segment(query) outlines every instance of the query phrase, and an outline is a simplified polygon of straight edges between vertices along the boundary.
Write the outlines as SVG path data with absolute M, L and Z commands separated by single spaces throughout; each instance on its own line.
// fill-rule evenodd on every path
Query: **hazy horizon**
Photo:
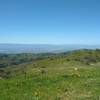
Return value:
M 8 53 L 12 54 L 15 53 L 13 54 L 20 53 L 58 53 L 70 51 L 74 50 L 87 49 L 100 49 L 100 45 L 78 45 L 80 44 L 76 45 L 75 44 L 63 45 L 56 45 L 52 44 L 54 45 L 48 44 L 0 44 L 0 53 Z
M 100 45 L 100 44 L 87 44 L 89 43 L 85 44 L 77 44 L 79 43 L 75 44 L 74 43 L 72 44 L 68 43 L 70 44 L 65 43 L 67 44 L 51 44 L 47 43 L 49 44 L 43 43 L 0 43 L 1 44 L 7 45 L 5 44 L 10 45 L 59 45 L 57 46 L 62 45 L 62 46 L 67 45 L 85 45 L 89 46 L 87 45 L 91 46 L 94 45 L 92 46 L 99 45 Z

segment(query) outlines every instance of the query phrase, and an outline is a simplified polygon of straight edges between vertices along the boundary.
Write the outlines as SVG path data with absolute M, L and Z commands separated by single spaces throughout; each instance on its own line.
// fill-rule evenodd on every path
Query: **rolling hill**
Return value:
M 60 53 L 43 53 L 35 54 L 31 53 L 25 54 L 27 53 L 21 54 L 0 54 L 0 62 L 1 66 L 0 71 L 0 99 L 3 100 L 99 100 L 100 96 L 100 51 L 99 49 L 93 50 L 81 49 L 83 50 L 77 50 L 68 52 Z M 2 65 L 5 64 L 4 68 Z

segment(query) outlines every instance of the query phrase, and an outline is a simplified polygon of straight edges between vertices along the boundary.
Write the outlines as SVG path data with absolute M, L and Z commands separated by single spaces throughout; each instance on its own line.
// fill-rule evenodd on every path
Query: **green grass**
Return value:
M 33 62 L 32 63 L 23 65 L 23 64 L 17 66 L 13 68 L 7 68 L 7 70 L 11 70 L 14 75 L 13 77 L 7 79 L 3 78 L 0 78 L 0 100 L 99 100 L 100 96 L 100 63 L 96 63 L 93 65 L 86 65 L 81 63 L 77 61 L 66 61 L 66 58 L 56 58 L 52 60 L 48 59 L 41 60 Z M 24 74 L 21 70 L 22 66 L 24 66 Z M 75 67 L 79 69 L 75 71 Z

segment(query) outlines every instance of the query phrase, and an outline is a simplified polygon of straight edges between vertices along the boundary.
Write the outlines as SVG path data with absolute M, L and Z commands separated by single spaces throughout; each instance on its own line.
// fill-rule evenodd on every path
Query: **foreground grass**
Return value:
M 60 59 L 50 60 L 46 59 L 48 60 L 43 60 L 33 63 L 27 65 L 25 73 L 19 73 L 15 76 L 8 79 L 0 78 L 0 99 L 3 100 L 99 100 L 100 96 L 100 65 L 99 63 L 91 66 L 89 65 L 84 65 L 78 62 L 72 61 L 65 61 L 65 59 Z M 76 67 L 77 69 L 77 70 L 75 69 Z

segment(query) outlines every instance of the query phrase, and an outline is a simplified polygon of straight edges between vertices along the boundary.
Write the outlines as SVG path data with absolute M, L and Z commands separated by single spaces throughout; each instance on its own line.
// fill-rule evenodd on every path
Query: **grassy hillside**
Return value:
M 36 54 L 38 55 L 30 54 L 10 55 L 9 55 L 3 56 L 5 55 L 0 56 L 0 61 L 1 65 L 0 72 L 0 99 L 3 100 L 99 100 L 100 98 L 100 50 L 80 50 L 76 51 L 58 54 Z M 5 67 L 1 66 L 5 63 Z M 13 63 L 14 62 L 18 62 L 18 61 L 21 63 Z M 9 62 L 13 62 L 12 63 L 10 63 Z M 24 58 L 24 63 L 23 61 Z

